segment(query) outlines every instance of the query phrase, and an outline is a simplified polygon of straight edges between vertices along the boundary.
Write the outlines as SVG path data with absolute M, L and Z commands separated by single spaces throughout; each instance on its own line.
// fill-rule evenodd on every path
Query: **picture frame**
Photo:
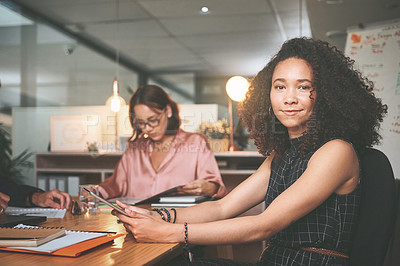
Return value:
M 70 116 L 50 116 L 51 152 L 81 152 L 88 151 L 88 143 L 94 143 L 101 144 L 101 130 L 100 115 L 74 115 Z

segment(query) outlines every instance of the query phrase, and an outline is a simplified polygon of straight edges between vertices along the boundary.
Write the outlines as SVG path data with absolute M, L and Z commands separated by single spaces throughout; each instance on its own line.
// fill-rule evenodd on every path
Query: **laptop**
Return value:
M 4 213 L 0 215 L 0 227 L 10 227 L 14 226 L 18 224 L 31 225 L 37 225 L 47 220 L 46 216 L 37 216 L 17 215 L 10 215 Z

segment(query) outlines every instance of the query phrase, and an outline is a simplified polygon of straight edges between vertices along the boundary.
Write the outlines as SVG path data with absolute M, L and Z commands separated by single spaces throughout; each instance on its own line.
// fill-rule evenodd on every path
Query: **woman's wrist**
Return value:
M 206 196 L 210 196 L 211 197 L 217 193 L 219 188 L 219 184 L 216 183 L 211 181 L 207 181 L 207 187 L 208 185 Z
M 185 243 L 185 239 L 184 237 L 185 233 L 184 232 L 184 228 L 183 224 L 166 224 L 167 227 L 168 225 L 168 230 L 164 231 L 167 232 L 168 232 L 166 236 L 166 237 L 170 243 L 171 242 Z
M 175 223 L 177 218 L 177 212 L 175 208 L 168 209 L 164 208 L 159 209 L 154 207 L 150 213 L 153 218 L 155 218 L 160 219 L 169 223 Z

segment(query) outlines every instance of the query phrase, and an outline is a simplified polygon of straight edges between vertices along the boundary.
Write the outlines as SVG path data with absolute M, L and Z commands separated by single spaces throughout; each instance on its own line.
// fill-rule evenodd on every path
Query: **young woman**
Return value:
M 258 262 L 263 265 L 349 265 L 348 255 L 359 205 L 361 175 L 357 153 L 379 141 L 378 128 L 387 107 L 371 93 L 374 86 L 353 69 L 353 62 L 334 47 L 330 47 L 327 43 L 307 38 L 295 38 L 284 43 L 281 49 L 255 77 L 240 111 L 260 152 L 268 156 L 256 172 L 221 200 L 174 211 L 163 210 L 170 213 L 170 224 L 162 221 L 159 214 L 119 203 L 128 213 L 130 217 L 115 213 L 138 242 L 182 242 L 202 245 L 240 243 L 268 239 L 269 244 Z M 260 215 L 241 217 L 237 216 L 264 200 L 267 207 Z M 213 265 L 223 265 L 228 261 L 216 260 Z M 206 259 L 199 264 L 208 264 Z
M 180 121 L 177 104 L 159 87 L 154 85 L 148 85 L 137 89 L 131 98 L 129 103 L 130 121 L 133 128 L 133 134 L 128 147 L 116 167 L 112 176 L 99 185 L 99 191 L 104 198 L 126 197 L 146 198 L 176 186 L 181 186 L 178 191 L 186 194 L 203 195 L 217 197 L 222 197 L 227 193 L 221 178 L 215 158 L 207 143 L 206 138 L 200 134 L 186 132 L 180 129 Z

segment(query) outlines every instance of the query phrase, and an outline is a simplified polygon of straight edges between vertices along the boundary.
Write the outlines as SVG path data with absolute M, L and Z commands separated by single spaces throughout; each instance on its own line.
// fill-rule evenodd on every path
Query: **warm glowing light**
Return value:
M 112 112 L 119 112 L 122 106 L 126 105 L 126 103 L 124 99 L 123 98 L 119 96 L 119 87 L 118 82 L 116 78 L 114 78 L 113 85 L 113 95 L 107 99 L 106 104 L 108 106 L 110 106 Z
M 113 86 L 113 94 L 114 96 L 119 94 L 119 87 L 118 82 L 116 77 L 114 77 Z
M 209 8 L 205 6 L 201 7 L 201 12 L 204 13 L 208 13 L 209 12 Z
M 121 108 L 121 106 L 126 105 L 126 104 L 123 98 L 117 95 L 115 96 L 113 96 L 109 97 L 106 103 L 107 106 L 110 106 L 111 111 L 115 112 L 119 112 L 119 111 Z
M 241 76 L 234 76 L 229 79 L 226 84 L 226 91 L 229 97 L 233 100 L 239 102 L 243 101 L 245 99 L 246 91 L 247 93 L 249 87 L 249 83 L 247 79 Z

